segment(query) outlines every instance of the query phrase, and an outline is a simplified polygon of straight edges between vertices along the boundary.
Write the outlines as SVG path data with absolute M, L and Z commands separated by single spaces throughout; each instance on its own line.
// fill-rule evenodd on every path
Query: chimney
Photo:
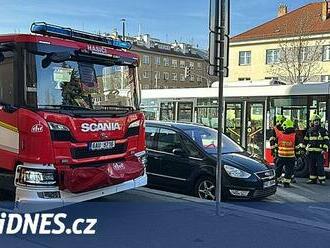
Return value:
M 322 20 L 324 21 L 328 19 L 329 17 L 329 11 L 330 13 L 329 8 L 329 2 L 326 0 L 324 0 L 322 3 Z
M 280 4 L 279 8 L 278 9 L 278 17 L 280 17 L 286 15 L 288 12 L 288 6 L 284 4 Z

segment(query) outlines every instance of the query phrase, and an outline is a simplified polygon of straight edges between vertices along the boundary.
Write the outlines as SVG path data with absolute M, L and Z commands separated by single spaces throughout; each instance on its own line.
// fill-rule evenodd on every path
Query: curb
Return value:
M 223 208 L 227 210 L 235 211 L 241 213 L 243 212 L 249 214 L 260 216 L 271 219 L 289 223 L 302 225 L 319 229 L 330 231 L 330 224 L 304 219 L 283 214 L 275 213 L 274 212 L 247 207 L 222 202 L 220 205 L 220 209 Z M 183 195 L 175 193 L 167 192 L 153 189 L 145 188 L 139 188 L 133 190 L 167 197 L 200 204 L 209 207 L 215 208 L 216 206 L 215 202 L 200 199 L 195 197 Z M 238 214 L 241 215 L 243 214 Z

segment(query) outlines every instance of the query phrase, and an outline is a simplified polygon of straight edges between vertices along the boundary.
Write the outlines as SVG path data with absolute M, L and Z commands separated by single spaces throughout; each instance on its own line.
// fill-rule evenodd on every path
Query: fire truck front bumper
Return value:
M 103 197 L 113 194 L 132 189 L 143 186 L 147 185 L 147 176 L 145 172 L 143 175 L 137 178 L 118 184 L 90 191 L 79 193 L 72 193 L 66 190 L 62 191 L 57 187 L 32 187 L 16 186 L 16 208 L 23 209 L 27 206 L 29 210 L 32 205 L 33 209 L 51 209 L 61 207 L 68 205 Z

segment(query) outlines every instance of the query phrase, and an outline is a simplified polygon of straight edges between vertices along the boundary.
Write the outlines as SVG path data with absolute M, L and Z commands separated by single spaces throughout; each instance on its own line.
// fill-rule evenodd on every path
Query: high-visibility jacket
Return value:
M 294 158 L 295 156 L 296 145 L 297 141 L 296 140 L 296 136 L 295 132 L 287 133 L 284 132 L 280 133 L 277 139 L 278 139 L 278 157 L 285 158 Z
M 302 146 L 304 148 L 309 152 L 317 152 L 321 153 L 323 151 L 327 152 L 328 151 L 329 141 L 328 131 L 324 128 L 319 126 L 317 127 L 312 127 L 308 129 L 304 138 L 304 142 Z
M 283 132 L 283 130 L 280 125 L 278 125 L 273 128 L 271 136 L 269 140 L 270 142 L 270 147 L 274 154 L 277 153 L 278 139 L 277 141 L 279 134 Z

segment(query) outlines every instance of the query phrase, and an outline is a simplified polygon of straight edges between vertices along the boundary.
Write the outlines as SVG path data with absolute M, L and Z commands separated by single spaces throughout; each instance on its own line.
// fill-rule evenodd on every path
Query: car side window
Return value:
M 173 153 L 173 150 L 177 148 L 181 148 L 181 142 L 180 137 L 178 133 L 172 130 L 161 128 L 158 135 L 158 143 L 157 150 L 160 151 L 169 153 Z
M 191 141 L 187 138 L 186 137 L 182 137 L 182 141 L 187 151 L 189 157 L 198 158 L 202 158 L 203 156 L 202 154 Z
M 146 127 L 146 142 L 147 148 L 151 149 L 155 149 L 155 139 L 158 128 L 152 127 Z

